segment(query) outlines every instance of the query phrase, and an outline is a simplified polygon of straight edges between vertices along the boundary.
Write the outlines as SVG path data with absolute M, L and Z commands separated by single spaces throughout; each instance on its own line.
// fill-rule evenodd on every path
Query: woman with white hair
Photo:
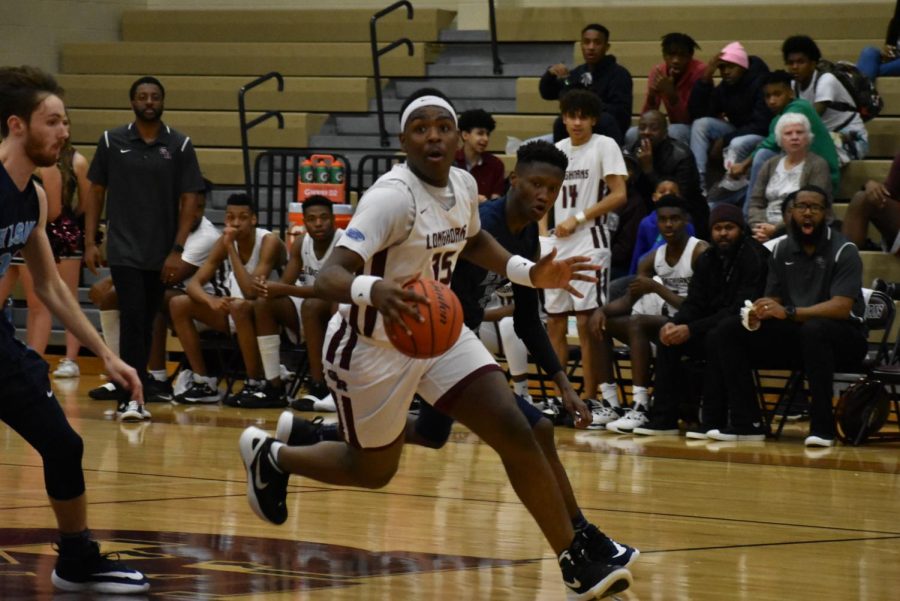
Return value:
M 775 138 L 784 154 L 776 156 L 767 161 L 762 167 L 751 194 L 748 212 L 750 225 L 755 239 L 761 243 L 776 237 L 783 226 L 781 203 L 787 195 L 809 184 L 813 184 L 825 190 L 831 190 L 831 183 L 829 167 L 826 161 L 809 150 L 813 135 L 810 130 L 810 123 L 807 117 L 801 113 L 784 113 L 775 126 Z

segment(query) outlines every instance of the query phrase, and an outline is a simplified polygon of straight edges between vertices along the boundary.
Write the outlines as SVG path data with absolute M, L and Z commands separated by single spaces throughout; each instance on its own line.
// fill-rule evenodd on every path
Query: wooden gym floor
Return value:
M 120 424 L 103 415 L 112 403 L 91 401 L 85 393 L 102 380 L 88 375 L 55 385 L 57 396 L 87 445 L 84 458 L 91 526 L 107 551 L 112 550 L 153 577 L 153 589 L 146 599 L 260 600 L 307 599 L 391 601 L 413 599 L 555 600 L 565 598 L 555 560 L 532 520 L 518 502 L 493 451 L 458 425 L 442 451 L 407 446 L 399 473 L 386 489 L 375 491 L 335 488 L 294 477 L 289 487 L 289 520 L 281 528 L 259 521 L 245 502 L 246 481 L 236 445 L 241 429 L 250 424 L 273 430 L 279 411 L 151 404 L 152 423 Z M 781 442 L 689 445 L 683 438 L 647 439 L 557 428 L 558 445 L 584 513 L 610 535 L 643 551 L 633 570 L 635 584 L 621 600 L 772 600 L 791 599 L 888 601 L 900 591 L 900 445 L 806 451 L 802 446 L 803 426 L 790 426 Z M 46 501 L 40 459 L 10 428 L 0 425 L 0 600 L 82 600 L 80 595 L 54 594 L 48 581 L 53 562 L 54 519 Z

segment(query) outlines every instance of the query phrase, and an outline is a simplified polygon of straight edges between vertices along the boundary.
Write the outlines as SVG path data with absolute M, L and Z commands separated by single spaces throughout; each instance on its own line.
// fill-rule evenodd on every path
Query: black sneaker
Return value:
M 215 404 L 219 402 L 221 396 L 217 387 L 214 387 L 207 383 L 194 381 L 188 389 L 182 395 L 177 395 L 174 399 L 176 403 L 183 404 Z
M 173 399 L 173 390 L 171 385 L 167 380 L 161 381 L 150 377 L 144 388 L 144 392 L 145 402 L 149 403 L 156 402 L 171 402 Z
M 282 408 L 288 405 L 287 400 L 283 389 L 273 386 L 267 382 L 263 384 L 256 384 L 246 381 L 243 390 L 237 396 L 233 405 L 242 408 L 250 409 L 259 408 Z
M 700 423 L 688 426 L 685 433 L 685 437 L 689 439 L 705 440 L 709 438 L 707 433 L 717 428 L 714 425 Z
M 100 401 L 119 400 L 121 395 L 119 390 L 114 382 L 108 382 L 89 391 L 88 395 L 91 399 Z
M 608 596 L 626 590 L 632 582 L 632 577 L 627 568 L 589 560 L 582 545 L 581 539 L 577 535 L 571 546 L 559 555 L 558 560 L 564 583 L 567 588 L 567 598 L 571 601 L 580 601 Z
M 607 536 L 594 525 L 590 523 L 587 527 L 577 532 L 577 536 L 581 538 L 582 545 L 589 560 L 620 567 L 629 567 L 640 555 L 640 550 L 617 542 Z
M 754 425 L 743 427 L 730 426 L 722 429 L 714 429 L 707 432 L 707 437 L 714 440 L 730 442 L 751 441 L 764 441 L 766 434 L 765 430 L 761 424 L 752 424 Z
M 74 553 L 60 553 L 51 576 L 52 583 L 57 589 L 72 592 L 91 592 L 113 594 L 132 594 L 148 592 L 150 586 L 147 577 L 142 573 L 129 567 L 125 564 L 111 558 L 112 554 L 100 554 L 99 545 L 96 541 L 89 541 L 81 551 Z
M 294 416 L 291 411 L 284 411 L 280 416 L 277 423 L 276 432 L 276 438 L 290 446 L 306 446 L 316 444 L 322 440 L 321 433 L 323 426 L 323 418 L 319 416 L 310 421 L 303 418 Z
M 247 490 L 248 502 L 255 513 L 261 518 L 272 523 L 280 525 L 286 521 L 287 517 L 286 495 L 289 476 L 277 467 L 269 451 L 276 439 L 268 436 L 266 432 L 256 427 L 248 427 L 242 434 L 239 441 L 239 450 L 247 472 Z
M 675 436 L 679 435 L 678 421 L 672 422 L 656 417 L 651 416 L 649 422 L 642 426 L 635 427 L 632 432 L 637 435 L 654 436 Z

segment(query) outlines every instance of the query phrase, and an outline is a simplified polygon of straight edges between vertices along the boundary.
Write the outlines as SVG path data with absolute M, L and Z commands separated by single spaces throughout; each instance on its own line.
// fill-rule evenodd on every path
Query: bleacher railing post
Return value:
M 488 0 L 489 6 L 489 21 L 491 40 L 491 46 L 493 65 L 493 73 L 496 75 L 502 75 L 503 71 L 502 62 L 499 56 L 497 37 L 495 7 L 494 0 Z
M 370 42 L 373 64 L 373 72 L 375 80 L 375 87 L 380 139 L 381 147 L 389 147 L 389 138 L 384 122 L 384 112 L 380 68 L 380 56 L 389 52 L 400 45 L 406 45 L 409 57 L 414 55 L 414 47 L 411 41 L 406 37 L 396 40 L 379 51 L 378 46 L 376 24 L 379 19 L 401 7 L 406 7 L 408 20 L 413 20 L 414 10 L 412 4 L 407 0 L 400 0 L 374 14 L 370 21 Z
M 247 124 L 246 118 L 245 97 L 247 92 L 268 80 L 274 78 L 278 81 L 278 92 L 283 92 L 284 86 L 283 76 L 279 72 L 273 71 L 255 79 L 238 90 L 238 103 L 242 154 L 245 183 L 245 190 L 250 196 L 252 187 L 250 174 L 249 147 L 247 131 L 274 116 L 278 120 L 278 129 L 284 129 L 284 119 L 281 111 L 267 111 Z

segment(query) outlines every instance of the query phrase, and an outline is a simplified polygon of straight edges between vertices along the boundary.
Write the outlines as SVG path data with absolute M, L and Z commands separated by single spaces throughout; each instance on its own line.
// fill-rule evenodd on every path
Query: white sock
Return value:
M 104 340 L 106 344 L 110 349 L 114 355 L 119 356 L 120 343 L 120 312 L 117 310 L 108 310 L 104 311 L 100 311 L 100 316 L 101 328 Z
M 633 386 L 634 409 L 639 409 L 646 410 L 649 404 L 649 399 L 648 388 L 641 386 Z
M 521 396 L 525 397 L 529 396 L 528 387 L 528 383 L 527 379 L 520 382 L 513 381 L 513 389 L 515 393 Z
M 198 384 L 205 383 L 215 389 L 218 385 L 218 379 L 214 376 L 205 376 L 195 373 L 193 375 L 193 381 Z
M 164 369 L 162 370 L 149 370 L 149 373 L 152 378 L 157 381 L 162 382 L 167 381 L 168 377 L 167 371 Z
M 604 401 L 613 407 L 619 407 L 620 405 L 618 394 L 618 386 L 614 383 L 601 383 L 600 385 L 601 395 Z
M 264 336 L 257 336 L 258 345 L 262 364 L 266 380 L 273 380 L 280 377 L 280 336 L 276 335 L 266 335 Z

